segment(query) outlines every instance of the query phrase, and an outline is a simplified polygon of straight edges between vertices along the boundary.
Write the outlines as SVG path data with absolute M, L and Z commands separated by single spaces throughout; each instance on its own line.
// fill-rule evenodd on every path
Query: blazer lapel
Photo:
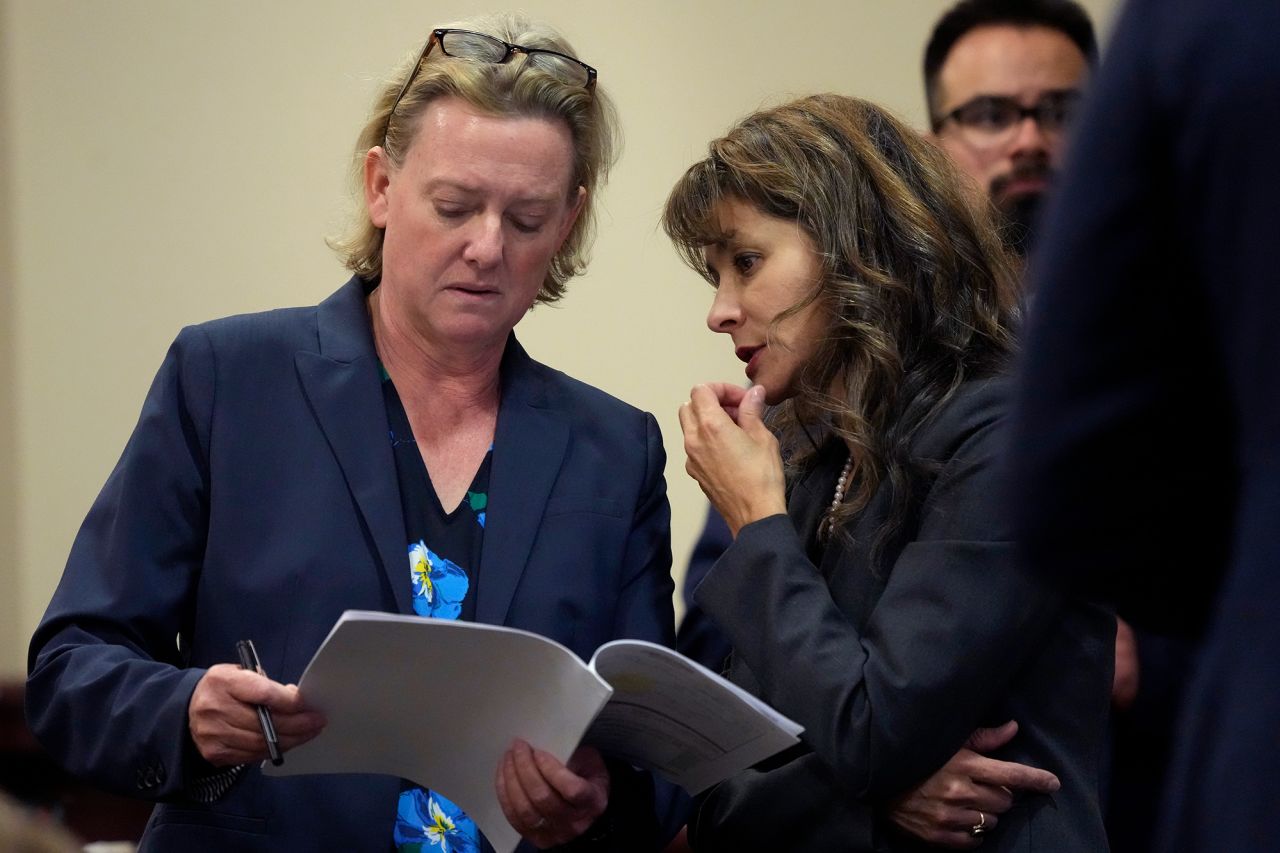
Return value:
M 514 593 L 526 566 L 565 454 L 570 432 L 567 414 L 548 401 L 544 368 L 532 361 L 512 335 L 509 339 L 501 368 L 502 397 L 495 435 L 486 526 L 476 603 L 476 621 L 492 624 L 504 624 Z
M 828 476 L 833 457 L 832 444 L 821 448 L 816 457 L 790 485 L 788 497 L 788 512 L 798 533 L 806 545 L 815 541 L 819 526 L 825 519 L 826 512 L 830 504 L 832 490 L 824 485 Z M 842 456 L 837 464 L 842 466 L 844 461 Z M 834 476 L 831 481 L 834 487 Z
M 380 376 L 365 304 L 365 288 L 357 277 L 318 307 L 319 352 L 299 351 L 295 357 L 296 368 L 305 393 L 346 480 L 349 489 L 376 546 L 384 575 L 400 612 L 412 612 L 406 553 L 406 537 L 394 460 L 390 446 Z

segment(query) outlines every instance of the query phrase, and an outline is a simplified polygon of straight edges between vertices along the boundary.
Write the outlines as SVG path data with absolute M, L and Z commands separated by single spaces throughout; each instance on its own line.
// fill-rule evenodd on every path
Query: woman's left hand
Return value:
M 540 849 L 569 842 L 584 833 L 606 809 L 610 788 L 609 773 L 599 752 L 591 747 L 579 747 L 565 764 L 543 750 L 534 749 L 525 741 L 517 739 L 503 756 L 496 777 L 496 792 L 504 815 L 513 828 Z
M 998 825 L 1001 816 L 1011 808 L 1017 795 L 1025 793 L 1051 794 L 1061 786 L 1057 777 L 1048 771 L 1017 763 L 993 759 L 981 754 L 997 749 L 1010 741 L 1018 731 L 1017 722 L 1009 721 L 999 727 L 975 731 L 962 749 L 916 788 L 891 803 L 887 815 L 900 829 L 931 844 L 954 849 L 973 849 L 982 843 L 984 836 Z
M 783 468 L 776 439 L 763 422 L 764 388 L 756 385 L 744 392 L 739 387 L 725 384 L 705 385 L 693 387 L 689 401 L 680 406 L 679 413 L 687 457 L 686 470 L 697 482 L 728 525 L 735 538 L 741 526 L 786 510 Z

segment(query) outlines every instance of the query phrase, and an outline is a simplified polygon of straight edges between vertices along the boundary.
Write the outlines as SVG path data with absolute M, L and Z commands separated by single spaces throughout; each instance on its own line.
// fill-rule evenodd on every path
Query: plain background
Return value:
M 353 145 L 377 86 L 403 55 L 418 51 L 430 28 L 500 6 L 465 2 L 259 0 L 0 0 L 0 677 L 23 673 L 27 643 L 60 576 L 75 532 L 122 450 L 166 347 L 182 326 L 219 316 L 320 301 L 348 277 L 323 239 L 342 230 L 352 201 L 348 175 Z M 745 381 L 728 339 L 706 331 L 711 290 L 678 260 L 657 224 L 667 191 L 710 141 L 751 110 L 817 91 L 836 91 L 875 100 L 924 127 L 920 58 L 932 24 L 952 0 L 653 0 L 643 3 L 573 0 L 526 0 L 519 8 L 563 31 L 615 100 L 626 136 L 623 155 L 604 191 L 592 264 L 558 306 L 533 310 L 516 331 L 532 356 L 656 414 L 666 439 L 676 581 L 704 518 L 705 500 L 685 471 L 676 410 L 697 381 Z M 1084 0 L 1100 33 L 1107 31 L 1116 0 Z

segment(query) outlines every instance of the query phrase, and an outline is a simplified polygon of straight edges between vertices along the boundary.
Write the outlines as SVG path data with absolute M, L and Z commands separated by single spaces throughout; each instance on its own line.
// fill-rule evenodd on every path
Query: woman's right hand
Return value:
M 964 748 L 958 751 L 948 762 L 917 787 L 890 804 L 889 817 L 900 829 L 927 842 L 955 849 L 973 849 L 982 843 L 984 833 L 994 828 L 1020 792 L 1051 793 L 1059 789 L 1060 783 L 1055 775 L 1047 771 L 1025 765 L 988 758 L 980 753 L 992 751 L 1009 742 L 1017 732 L 1017 722 L 1011 720 L 999 727 L 974 731 Z
M 746 391 L 731 385 L 718 383 L 694 386 L 689 401 L 681 405 L 678 413 L 687 457 L 686 470 L 697 482 L 725 521 L 734 537 L 745 524 L 786 511 L 784 471 L 776 439 L 762 421 L 764 410 L 764 388 L 757 385 Z
M 255 707 L 261 704 L 270 710 L 281 749 L 286 751 L 316 737 L 326 724 L 323 715 L 307 708 L 302 701 L 296 686 L 280 684 L 256 672 L 231 664 L 219 664 L 209 668 L 196 685 L 188 706 L 189 727 L 193 741 L 203 758 L 216 767 L 266 760 L 268 752 Z

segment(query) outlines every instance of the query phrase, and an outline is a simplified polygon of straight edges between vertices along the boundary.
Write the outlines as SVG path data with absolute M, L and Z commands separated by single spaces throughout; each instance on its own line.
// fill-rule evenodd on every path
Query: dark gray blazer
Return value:
M 917 439 L 914 456 L 930 462 L 920 466 L 909 528 L 889 546 L 878 568 L 870 562 L 870 538 L 887 515 L 889 495 L 881 488 L 844 538 L 820 548 L 813 540 L 847 452 L 832 441 L 792 487 L 788 512 L 747 525 L 696 591 L 696 599 L 734 641 L 733 678 L 805 727 L 802 748 L 720 784 L 700 800 L 689 829 L 695 850 L 869 851 L 914 849 L 915 844 L 889 827 L 877 807 L 919 783 L 956 753 L 974 729 L 1017 719 L 1021 731 L 996 757 L 1046 768 L 1059 776 L 1063 788 L 1052 796 L 1023 796 L 983 843 L 982 850 L 1094 851 L 1107 849 L 1096 788 L 1113 666 L 1114 619 L 1106 609 L 1076 601 L 1017 565 L 1000 497 L 1008 382 L 993 379 L 966 383 Z
M 209 806 L 192 800 L 190 781 L 209 769 L 195 751 L 188 732 L 187 705 L 196 683 L 210 664 L 233 661 L 236 639 L 255 639 L 266 671 L 280 682 L 295 682 L 339 615 L 349 608 L 411 613 L 407 541 L 363 283 L 355 278 L 319 306 L 228 318 L 185 329 L 173 345 L 147 397 L 138 426 L 76 539 L 65 573 L 31 645 L 27 699 L 28 720 L 45 747 L 70 771 L 106 789 L 160 801 L 142 843 L 143 851 L 301 850 L 388 851 L 400 782 L 392 777 L 335 775 L 268 778 L 252 767 L 226 796 Z M 476 596 L 477 621 L 528 629 L 554 638 L 585 657 L 609 639 L 628 636 L 668 644 L 673 640 L 668 509 L 661 440 L 653 417 L 532 360 L 511 337 L 501 367 L 502 395 L 494 442 L 487 524 Z

